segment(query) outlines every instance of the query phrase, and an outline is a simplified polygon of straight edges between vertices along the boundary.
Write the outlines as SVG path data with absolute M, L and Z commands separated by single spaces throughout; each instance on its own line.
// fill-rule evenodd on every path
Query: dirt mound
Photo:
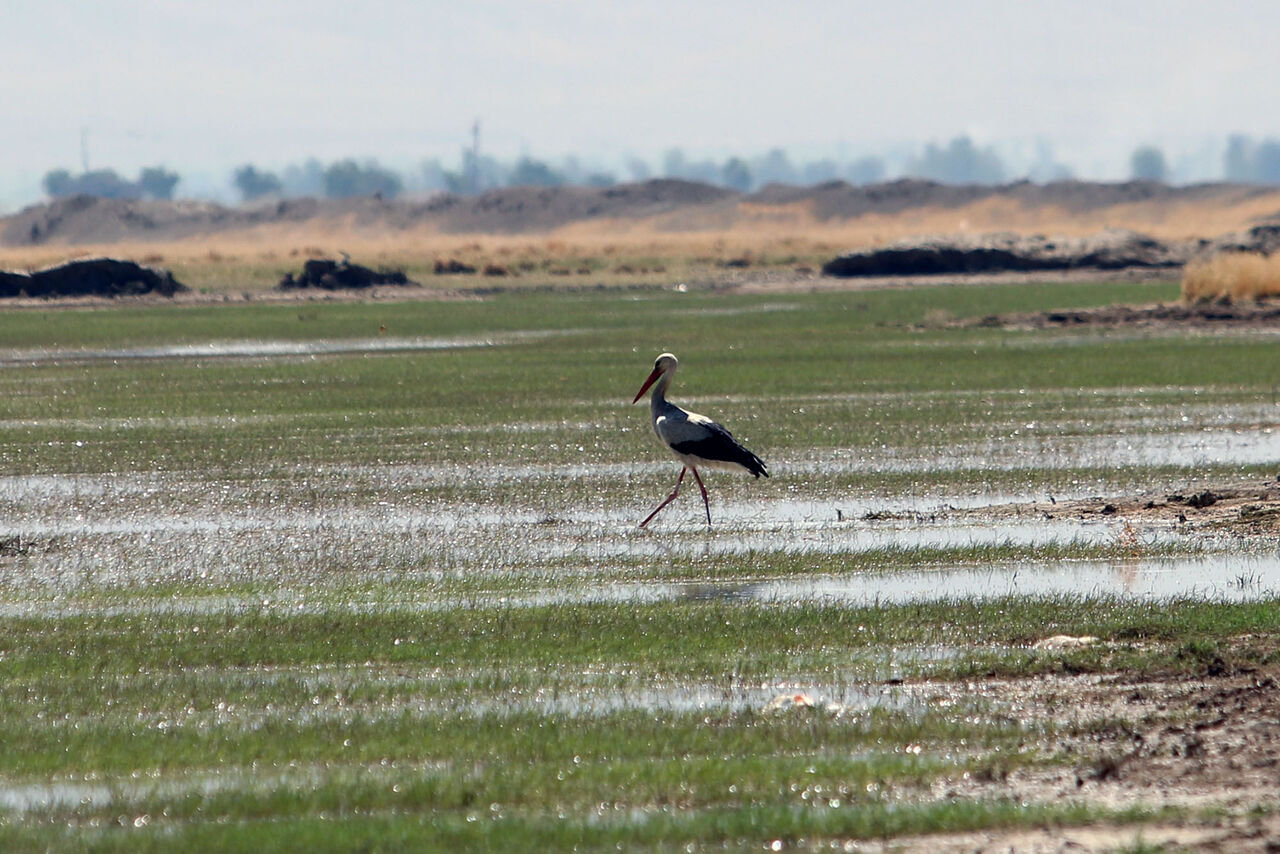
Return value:
M 146 267 L 131 261 L 108 258 L 81 259 L 31 273 L 0 272 L 0 298 L 62 296 L 101 296 L 112 297 L 128 295 L 155 294 L 170 296 L 188 289 L 176 280 L 169 271 Z
M 1254 252 L 1269 255 L 1280 249 L 1280 222 L 1268 222 L 1253 227 L 1243 232 L 1224 235 L 1215 240 L 1204 243 L 1198 253 L 1205 255 L 1226 252 Z
M 760 205 L 786 205 L 801 202 L 810 204 L 815 215 L 819 220 L 846 219 L 874 213 L 888 215 L 923 207 L 956 208 L 1000 194 L 1004 188 L 984 185 L 951 185 L 916 179 L 902 179 L 880 184 L 855 186 L 837 180 L 809 187 L 772 184 L 745 198 L 747 202 Z
M 1175 205 L 1192 224 L 1203 221 L 1198 211 L 1217 211 L 1216 230 L 1205 236 L 1275 218 L 1280 198 L 1275 188 L 1221 184 L 1173 187 L 1147 181 L 1112 184 L 1069 181 L 1039 185 L 1024 181 L 1001 186 L 940 184 L 911 178 L 857 187 L 838 181 L 803 187 L 771 185 L 749 195 L 701 183 L 668 178 L 606 187 L 502 188 L 473 197 L 443 193 L 424 199 L 388 199 L 377 196 L 337 200 L 293 199 L 230 207 L 208 202 L 104 199 L 79 195 L 32 206 L 0 221 L 0 244 L 11 246 L 100 243 L 133 240 L 159 242 L 281 225 L 392 231 L 426 228 L 446 233 L 536 233 L 591 220 L 645 221 L 658 230 L 708 230 L 771 222 L 801 225 L 954 210 L 961 219 L 992 223 L 997 228 L 1036 221 L 1037 210 L 1050 217 L 1088 213 L 1090 222 L 1161 223 Z M 982 209 L 991 200 L 997 213 Z M 1069 229 L 1079 234 L 1080 222 Z M 1146 205 L 1138 215 L 1132 209 Z
M 1159 182 L 1139 181 L 1104 183 L 1072 180 L 1037 184 L 1025 180 L 1003 185 L 954 185 L 916 179 L 901 179 L 878 184 L 855 186 L 842 181 L 833 181 L 806 187 L 770 185 L 743 199 L 754 204 L 773 205 L 809 203 L 819 220 L 846 219 L 872 214 L 888 215 L 919 208 L 958 208 L 988 199 L 1003 198 L 1014 200 L 1029 208 L 1052 207 L 1073 213 L 1079 213 L 1144 202 L 1188 202 L 1230 199 L 1236 201 L 1269 195 L 1274 191 L 1264 187 L 1228 184 L 1204 184 L 1185 186 L 1170 186 Z
M 232 209 L 210 202 L 107 199 L 78 195 L 27 208 L 6 220 L 0 221 L 0 241 L 7 245 L 110 243 L 128 239 L 167 240 L 234 228 L 246 228 L 263 222 L 288 220 L 302 222 L 315 215 L 315 205 L 280 202 L 280 209 Z
M 1125 230 L 1110 230 L 1088 238 L 1050 238 L 1042 235 L 990 234 L 971 236 L 935 236 L 896 242 L 886 247 L 847 253 L 827 262 L 822 269 L 823 274 L 842 277 L 913 275 L 1007 271 L 1071 270 L 1085 268 L 1112 270 L 1131 268 L 1171 268 L 1183 265 L 1201 244 L 1169 245 L 1143 234 Z
M 418 209 L 420 213 L 409 212 L 411 218 L 430 217 L 442 231 L 457 233 L 502 233 L 552 229 L 572 222 L 605 218 L 647 218 L 691 207 L 708 206 L 736 198 L 738 194 L 732 191 L 694 182 L 665 179 L 605 188 L 565 187 L 544 188 L 520 187 L 495 190 L 473 197 L 446 195 L 435 198 Z
M 301 274 L 295 278 L 292 273 L 286 273 L 276 287 L 280 290 L 293 290 L 311 288 L 330 290 L 367 288 L 377 285 L 418 286 L 418 283 L 410 281 L 402 270 L 381 272 L 356 264 L 351 264 L 346 256 L 340 262 L 329 259 L 310 259 L 305 262 Z
M 552 229 L 572 222 L 600 218 L 642 218 L 725 203 L 733 204 L 739 195 L 732 191 L 694 182 L 662 179 L 605 188 L 562 187 L 548 188 L 519 187 L 496 190 L 477 196 L 438 195 L 425 201 L 389 200 L 377 196 L 339 200 L 294 199 L 234 208 L 207 202 L 105 199 L 81 195 L 32 206 L 0 222 L 0 244 L 9 245 L 108 243 L 129 239 L 166 240 L 256 227 L 264 224 L 349 223 L 368 228 L 404 229 L 426 225 L 451 233 L 513 233 Z
M 1259 186 L 1218 183 L 1209 183 L 1181 186 L 1173 186 L 1158 182 L 1134 180 L 1112 183 L 1065 180 L 1039 185 L 1026 181 L 1008 185 L 1004 189 L 1004 194 L 1029 206 L 1053 206 L 1077 213 L 1154 201 L 1162 203 L 1232 199 L 1239 200 L 1271 195 L 1271 189 Z

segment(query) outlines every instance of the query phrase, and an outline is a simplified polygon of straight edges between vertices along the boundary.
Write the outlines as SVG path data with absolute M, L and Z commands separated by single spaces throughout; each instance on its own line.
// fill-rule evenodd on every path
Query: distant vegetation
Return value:
M 137 179 L 133 181 L 123 178 L 111 169 L 92 170 L 75 175 L 64 169 L 51 170 L 43 178 L 43 187 L 50 197 L 56 198 L 80 194 L 84 194 L 107 198 L 119 198 L 134 199 L 139 198 L 170 199 L 181 177 L 177 174 L 160 167 L 148 167 L 141 170 Z
M 1130 162 L 1130 174 L 1135 180 L 1164 181 L 1167 177 L 1167 168 L 1163 152 L 1155 146 L 1146 145 L 1138 148 L 1132 154 Z
M 993 148 L 978 148 L 968 136 L 954 139 L 945 147 L 929 143 L 923 155 L 913 160 L 909 171 L 916 176 L 945 183 L 998 184 L 1005 180 L 1006 171 L 1003 162 Z
M 1037 143 L 1029 165 L 1019 172 L 1010 168 L 993 146 L 981 146 L 968 136 L 958 136 L 945 143 L 928 142 L 922 150 L 897 150 L 886 156 L 865 156 L 796 162 L 780 147 L 756 156 L 729 155 L 722 159 L 689 157 L 680 147 L 667 150 L 657 168 L 639 158 L 629 157 L 617 171 L 600 170 L 571 155 L 554 162 L 524 155 L 510 162 L 483 153 L 475 146 L 462 149 L 456 168 L 449 168 L 438 157 L 422 161 L 416 170 L 396 172 L 373 159 L 346 158 L 327 164 L 313 158 L 272 172 L 247 162 L 233 170 L 228 181 L 244 202 L 262 198 L 379 196 L 392 199 L 404 193 L 450 192 L 467 196 L 511 186 L 551 187 L 566 186 L 602 187 L 660 177 L 700 182 L 749 193 L 771 184 L 812 185 L 836 180 L 858 185 L 877 183 L 892 177 L 919 178 L 949 184 L 997 184 L 1021 178 L 1043 183 L 1074 178 L 1072 169 L 1057 160 L 1048 142 Z M 161 167 L 148 167 L 132 182 L 108 168 L 73 175 L 63 168 L 44 175 L 43 187 L 51 198 L 83 193 L 108 198 L 171 198 L 181 176 Z M 1229 137 L 1223 159 L 1223 175 L 1228 182 L 1280 184 L 1280 140 L 1236 135 Z M 1133 149 L 1127 171 L 1133 180 L 1174 181 L 1177 173 L 1160 147 L 1146 144 Z
M 329 198 L 345 198 L 375 195 L 392 199 L 402 191 L 403 183 L 398 175 L 379 166 L 376 161 L 370 160 L 361 164 L 352 159 L 344 159 L 330 165 L 324 172 L 324 184 L 325 196 Z
M 248 201 L 267 196 L 278 196 L 282 193 L 283 185 L 279 178 L 272 173 L 260 171 L 249 163 L 235 170 L 232 179 L 232 183 L 240 193 L 243 200 Z
M 1280 184 L 1280 140 L 1270 138 L 1257 142 L 1243 135 L 1234 135 L 1229 138 L 1226 153 L 1224 157 L 1225 176 L 1228 181 L 1247 183 Z

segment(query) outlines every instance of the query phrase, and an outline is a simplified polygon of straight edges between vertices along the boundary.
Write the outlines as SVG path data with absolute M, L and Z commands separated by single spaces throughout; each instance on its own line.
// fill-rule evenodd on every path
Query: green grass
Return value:
M 1270 462 L 1118 462 L 1106 452 L 1121 439 L 1203 429 L 1249 431 L 1272 423 L 1279 375 L 1270 335 L 1108 330 L 1048 332 L 920 326 L 928 318 L 1175 299 L 1177 284 L 1075 283 L 754 296 L 704 292 L 513 293 L 476 301 L 23 309 L 1 313 L 0 512 L 16 536 L 0 536 L 0 794 L 53 785 L 88 787 L 86 798 L 0 810 L 0 846 L 14 850 L 605 848 L 737 847 L 1107 820 L 1142 823 L 1163 812 L 929 795 L 950 780 L 1074 762 L 1043 747 L 1064 723 L 1013 712 L 997 698 L 965 691 L 966 680 L 1088 673 L 1143 678 L 1274 664 L 1280 601 L 1074 595 L 977 599 L 943 588 L 912 603 L 760 602 L 734 595 L 734 585 L 918 572 L 990 567 L 996 576 L 1088 561 L 1130 566 L 1209 552 L 1256 559 L 1275 544 L 1222 539 L 983 541 L 941 547 L 911 541 L 915 505 L 994 495 L 1097 494 L 1275 474 Z M 683 360 L 672 398 L 719 417 L 773 466 L 768 482 L 710 478 L 717 528 L 705 532 L 692 491 L 644 535 L 629 528 L 669 487 L 677 468 L 650 436 L 647 409 L 630 398 L 662 349 Z M 244 341 L 353 341 L 454 339 L 460 346 L 287 355 L 139 357 L 81 352 Z M 873 526 L 860 507 L 905 506 L 891 542 L 842 547 L 840 538 Z M 711 584 L 717 595 L 626 599 L 595 595 L 612 584 Z M 750 501 L 800 504 L 797 515 L 744 524 L 721 515 Z M 798 690 L 837 708 L 764 712 L 769 697 Z M 1030 645 L 1057 634 L 1100 636 L 1099 645 L 1051 652 Z M 1042 445 L 1071 449 L 1020 463 L 1019 453 Z
M 1001 826 L 1012 820 L 999 804 L 887 804 L 889 793 L 923 792 L 939 778 L 1052 760 L 1021 748 L 1055 724 L 1014 718 L 984 697 L 936 704 L 923 695 L 864 705 L 862 685 L 841 681 L 875 669 L 870 651 L 966 640 L 973 651 L 919 665 L 931 678 L 1102 669 L 1120 657 L 1131 672 L 1172 667 L 1199 673 L 1218 643 L 1274 626 L 1280 601 L 1224 606 L 1194 601 L 1166 604 L 1056 599 L 879 607 L 594 606 L 406 612 L 114 617 L 32 618 L 5 621 L 0 643 L 4 666 L 0 735 L 7 747 L 6 776 L 12 781 L 115 781 L 110 801 L 31 810 L 46 819 L 93 829 L 125 815 L 150 817 L 139 837 L 201 839 L 223 820 L 252 827 L 271 845 L 271 824 L 343 816 L 356 824 L 399 817 L 386 831 L 413 834 L 424 819 L 461 831 L 478 811 L 499 841 L 558 812 L 569 816 L 560 833 L 596 844 L 620 834 L 646 839 L 655 813 L 691 839 L 713 842 L 723 832 L 752 833 L 865 835 Z M 749 685 L 780 679 L 805 680 L 815 692 L 857 711 L 764 713 L 758 701 L 741 704 Z M 608 696 L 671 695 L 705 680 L 727 680 L 719 700 L 700 710 L 615 706 Z M 1015 648 L 1045 631 L 1100 634 L 1106 651 L 1038 652 Z M 603 826 L 590 818 L 603 801 L 613 816 Z M 1099 819 L 1108 813 L 1074 808 L 1074 820 Z M 1028 812 L 1037 822 L 1059 814 L 1047 806 Z M 16 841 L 35 831 L 10 823 Z M 1188 637 L 1201 638 L 1199 651 L 1180 645 Z
M 1136 397 L 1145 407 L 1213 406 L 1259 400 L 1277 381 L 1262 339 L 1098 336 L 1080 337 L 984 330 L 914 331 L 906 327 L 940 305 L 959 316 L 1044 305 L 1088 304 L 1106 298 L 1172 297 L 1173 286 L 1060 285 L 1019 288 L 961 288 L 810 295 L 780 302 L 720 295 L 512 295 L 488 302 L 129 308 L 112 311 L 15 312 L 0 316 L 0 339 L 15 347 L 134 347 L 209 341 L 369 338 L 383 325 L 389 336 L 462 338 L 534 330 L 549 336 L 490 348 L 286 358 L 129 360 L 12 365 L 0 379 L 0 414 L 10 438 L 3 457 L 10 471 L 103 471 L 166 468 L 207 469 L 228 458 L 251 466 L 447 460 L 632 460 L 644 449 L 643 410 L 625 405 L 655 351 L 675 349 L 687 365 L 676 385 L 680 397 L 708 407 L 773 454 L 881 444 L 930 450 L 994 435 L 1036 418 L 1048 429 L 1079 428 L 1080 414 L 1117 417 L 1133 403 L 1128 393 L 1106 402 L 1093 399 L 1098 391 L 1143 389 Z M 519 444 L 494 424 L 552 424 Z
M 770 847 L 775 841 L 790 847 L 815 836 L 839 839 L 878 839 L 927 833 L 1009 827 L 1052 827 L 1104 820 L 1126 825 L 1174 813 L 1140 808 L 1092 811 L 1080 805 L 1030 806 L 1011 801 L 978 802 L 962 801 L 904 810 L 893 804 L 851 808 L 757 807 L 705 811 L 697 822 L 678 810 L 654 808 L 637 821 L 614 821 L 606 812 L 586 823 L 551 815 L 528 816 L 479 807 L 465 816 L 360 814 L 340 821 L 316 808 L 314 817 L 235 823 L 205 822 L 156 833 L 151 815 L 119 816 L 111 829 L 102 830 L 103 820 L 72 836 L 65 831 L 43 830 L 14 834 L 10 841 L 20 850 L 167 851 L 176 848 L 191 850 L 321 851 L 596 850 L 669 850 L 674 847 Z M 132 830 L 132 823 L 144 820 L 148 831 Z

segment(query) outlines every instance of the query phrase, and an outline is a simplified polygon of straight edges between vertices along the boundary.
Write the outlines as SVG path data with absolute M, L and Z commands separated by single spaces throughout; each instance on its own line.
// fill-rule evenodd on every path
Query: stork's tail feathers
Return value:
M 738 459 L 733 460 L 741 465 L 750 473 L 758 479 L 762 475 L 766 478 L 770 476 L 765 463 L 757 456 L 746 448 L 739 446 L 742 454 Z

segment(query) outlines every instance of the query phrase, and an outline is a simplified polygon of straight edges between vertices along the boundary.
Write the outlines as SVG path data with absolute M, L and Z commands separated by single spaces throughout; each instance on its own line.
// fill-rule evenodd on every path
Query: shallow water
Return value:
M 272 503 L 245 507 L 241 496 L 232 496 L 224 506 L 171 507 L 161 486 L 128 482 L 119 490 L 86 488 L 64 493 L 39 482 L 43 510 L 62 503 L 66 512 L 13 512 L 0 522 L 0 539 L 11 543 L 8 556 L 0 552 L 0 584 L 60 588 L 183 581 L 285 583 L 393 572 L 405 578 L 446 569 L 466 569 L 470 576 L 508 575 L 525 567 L 581 563 L 592 565 L 652 558 L 685 562 L 708 556 L 771 553 L 823 555 L 884 549 L 959 548 L 978 545 L 1112 542 L 1120 535 L 1120 522 L 1059 519 L 1000 520 L 979 524 L 942 517 L 912 516 L 869 521 L 859 516 L 885 504 L 872 502 L 757 501 L 716 508 L 716 527 L 707 530 L 699 503 L 688 502 L 648 530 L 638 530 L 636 510 L 572 510 L 552 516 L 527 508 L 445 506 L 437 508 L 385 502 L 309 509 Z M 978 500 L 970 497 L 947 502 L 953 506 Z
M 1012 596 L 1078 595 L 1151 599 L 1192 598 L 1237 601 L 1280 595 L 1280 554 L 1247 557 L 1216 554 L 1204 556 L 1142 560 L 1037 562 L 1011 566 L 938 568 L 884 572 L 863 572 L 807 578 L 725 582 L 653 583 L 589 587 L 564 595 L 545 595 L 539 601 L 656 601 L 688 599 L 772 603 L 810 603 L 863 605 L 958 599 L 982 600 Z
M 773 466 L 774 473 L 815 475 L 838 473 L 916 473 L 977 470 L 985 471 L 1056 470 L 1090 467 L 1245 465 L 1280 463 L 1280 431 L 1270 428 L 1217 428 L 1159 432 L 1104 433 L 1074 436 L 1048 435 L 1033 430 L 978 443 L 953 445 L 943 448 L 915 448 L 903 450 L 883 448 L 837 450 L 820 457 Z
M 1003 545 L 1112 544 L 1132 535 L 1122 520 L 1021 517 L 983 520 L 949 510 L 1045 500 L 1048 496 L 968 492 L 868 497 L 820 484 L 828 475 L 894 472 L 1032 470 L 1077 467 L 1236 465 L 1280 461 L 1280 430 L 1240 426 L 1269 412 L 1267 407 L 1243 406 L 1184 417 L 1187 424 L 1212 423 L 1210 429 L 1062 434 L 1030 421 L 1001 438 L 946 449 L 834 448 L 803 458 L 774 460 L 772 479 L 757 490 L 726 489 L 723 475 L 711 480 L 713 527 L 708 531 L 698 494 L 691 486 L 645 531 L 636 524 L 665 493 L 677 464 L 656 454 L 638 462 L 519 463 L 499 462 L 302 466 L 261 479 L 250 474 L 219 481 L 198 472 L 0 476 L 0 586 L 54 590 L 181 582 L 304 586 L 332 579 L 423 578 L 454 571 L 477 579 L 526 573 L 545 579 L 591 572 L 595 577 L 640 560 L 687 575 L 694 562 L 707 556 L 759 554 L 816 555 Z M 1262 590 L 1276 585 L 1275 562 L 1254 557 L 1174 567 L 1143 564 L 1137 585 L 1116 587 L 1107 569 L 1058 566 L 1022 567 L 1012 588 L 1002 566 L 989 575 L 956 569 L 949 575 L 900 573 L 893 577 L 846 578 L 803 591 L 765 584 L 756 595 L 891 599 L 923 587 L 978 597 L 1014 592 L 1124 592 L 1139 595 L 1235 595 L 1235 574 L 1261 578 Z M 379 339 L 314 346 L 480 346 L 477 340 Z M 1140 530 L 1143 544 L 1180 543 L 1184 536 L 1173 524 L 1146 524 Z M 1057 499 L 1088 498 L 1097 487 L 1086 485 Z M 226 350 L 224 356 L 266 351 L 255 345 Z M 516 425 L 533 433 L 557 429 L 555 424 Z M 1259 595 L 1259 585 L 1244 584 L 1238 595 Z M 600 425 L 584 421 L 573 429 L 600 430 Z
M 102 805 L 114 801 L 113 790 L 118 787 L 102 784 L 72 783 L 0 785 L 0 810 L 16 813 L 65 809 L 94 804 Z
M 170 359 L 303 356 L 371 352 L 388 352 L 489 347 L 514 342 L 569 334 L 572 330 L 527 330 L 463 337 L 401 337 L 387 336 L 360 339 L 248 340 L 117 348 L 83 349 L 40 348 L 0 350 L 0 364 L 34 364 L 46 362 L 101 361 L 144 359 Z

